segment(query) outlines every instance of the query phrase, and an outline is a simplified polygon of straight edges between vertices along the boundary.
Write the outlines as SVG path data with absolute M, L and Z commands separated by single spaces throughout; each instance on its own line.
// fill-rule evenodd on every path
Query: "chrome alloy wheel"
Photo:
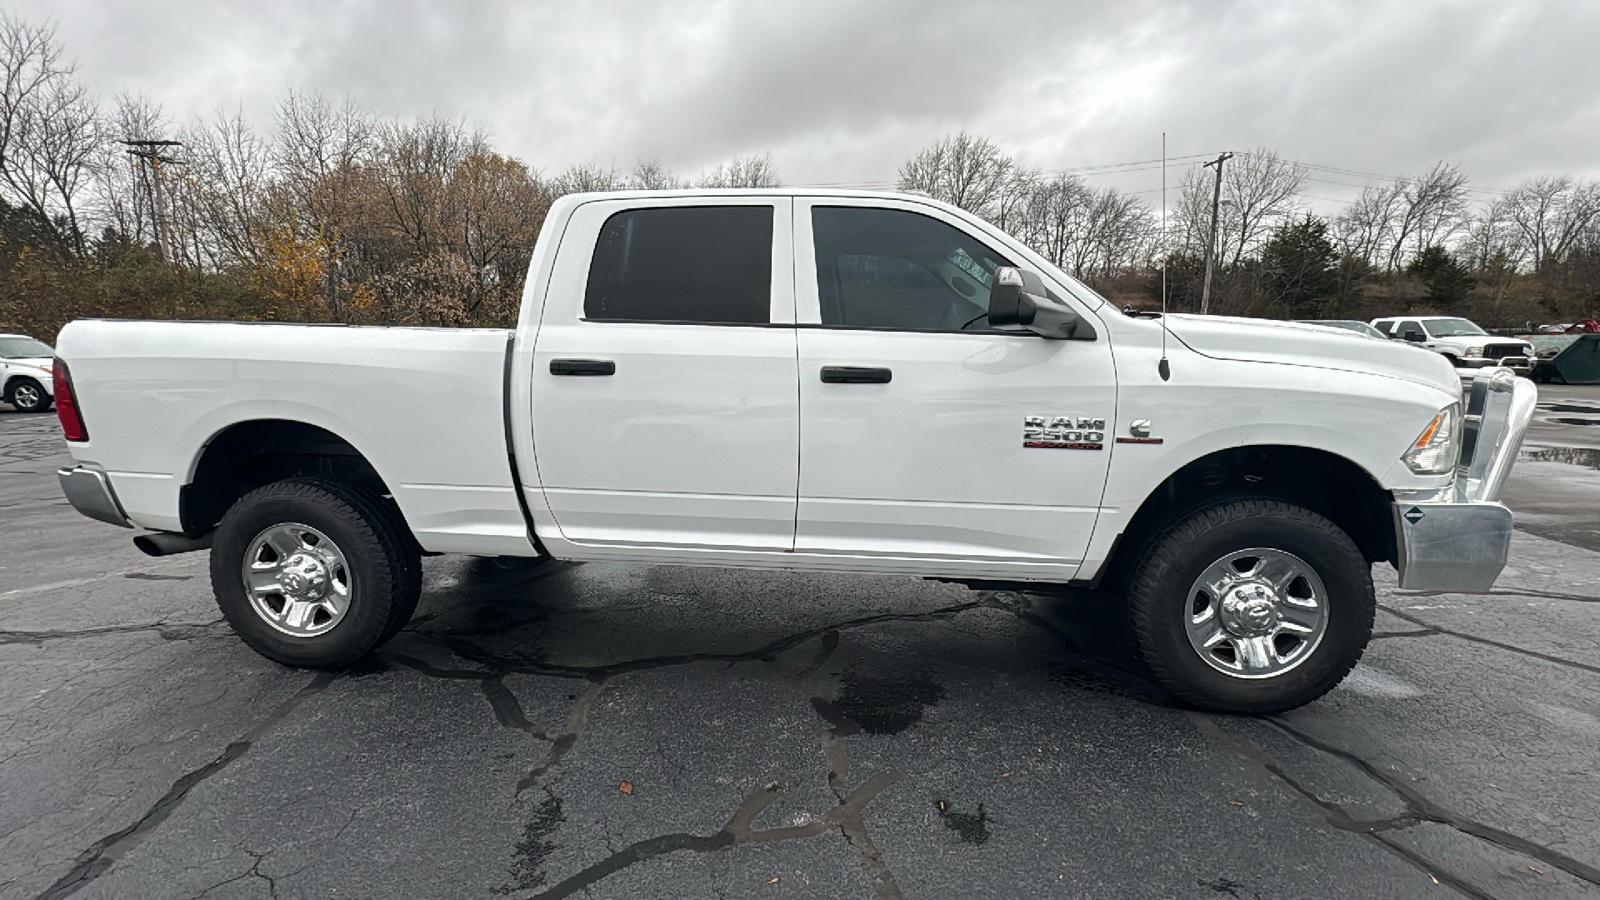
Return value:
M 1295 555 L 1275 549 L 1255 548 L 1233 552 L 1209 565 L 1190 587 L 1186 608 L 1186 631 L 1192 648 L 1213 668 L 1237 678 L 1256 679 L 1274 677 L 1293 669 L 1310 656 L 1326 634 L 1328 622 L 1328 594 L 1322 580 L 1310 566 Z
M 273 628 L 292 637 L 309 638 L 326 633 L 338 624 L 349 609 L 352 587 L 350 572 L 344 555 L 331 539 L 316 529 L 297 523 L 283 523 L 266 528 L 248 544 L 242 566 L 243 583 L 252 609 Z

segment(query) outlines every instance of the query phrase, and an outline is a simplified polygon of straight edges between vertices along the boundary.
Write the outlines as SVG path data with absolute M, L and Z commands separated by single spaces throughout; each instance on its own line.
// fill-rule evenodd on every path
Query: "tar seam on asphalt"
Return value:
M 328 688 L 340 673 L 324 673 L 318 675 L 308 684 L 278 706 L 259 723 L 227 745 L 220 755 L 211 762 L 180 777 L 165 794 L 134 824 L 104 837 L 80 854 L 73 869 L 39 895 L 38 900 L 57 900 L 71 895 L 105 873 L 130 850 L 141 842 L 176 810 L 192 789 L 248 752 L 256 741 L 269 733 L 301 704 Z
M 1277 780 L 1324 811 L 1326 821 L 1335 828 L 1376 837 L 1383 831 L 1404 830 L 1425 822 L 1440 824 L 1482 841 L 1540 861 L 1596 886 L 1600 886 L 1600 869 L 1522 837 L 1455 813 L 1428 799 L 1411 786 L 1385 772 L 1358 755 L 1316 738 L 1274 716 L 1260 720 L 1305 746 L 1351 764 L 1402 802 L 1406 811 L 1398 816 L 1369 821 L 1355 819 L 1334 802 L 1324 799 L 1292 777 L 1263 749 L 1243 738 L 1227 735 L 1202 713 L 1190 713 L 1203 733 L 1241 758 L 1262 768 Z M 1413 855 L 1389 841 L 1383 843 L 1410 859 Z M 1464 882 L 1454 886 L 1465 890 L 1471 887 Z M 1441 874 L 1428 863 L 1430 874 Z

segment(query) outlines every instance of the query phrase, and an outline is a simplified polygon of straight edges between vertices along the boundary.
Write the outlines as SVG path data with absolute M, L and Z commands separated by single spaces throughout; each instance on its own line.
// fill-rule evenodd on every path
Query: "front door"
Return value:
M 944 573 L 1009 571 L 1020 577 L 1071 577 L 1088 546 L 1105 484 L 1115 410 L 1115 377 L 1104 327 L 1095 341 L 1059 341 L 987 328 L 986 314 L 990 280 L 996 266 L 1021 264 L 975 227 L 938 209 L 913 203 L 822 198 L 796 202 L 801 442 L 796 552 L 901 558 L 903 570 Z M 1098 321 L 1074 298 L 1089 323 Z
M 791 202 L 785 198 L 600 200 L 578 207 L 563 236 L 534 349 L 532 397 L 535 463 L 547 503 L 563 539 L 589 545 L 669 546 L 693 549 L 790 550 L 793 538 L 797 483 L 798 409 L 791 256 Z

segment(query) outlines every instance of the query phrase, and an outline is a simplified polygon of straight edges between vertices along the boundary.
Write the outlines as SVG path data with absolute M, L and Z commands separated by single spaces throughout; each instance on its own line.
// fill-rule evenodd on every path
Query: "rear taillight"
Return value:
M 89 440 L 87 431 L 79 412 L 72 389 L 70 374 L 66 365 L 62 360 L 56 359 L 53 368 L 52 375 L 55 405 L 65 438 L 69 441 L 80 442 Z

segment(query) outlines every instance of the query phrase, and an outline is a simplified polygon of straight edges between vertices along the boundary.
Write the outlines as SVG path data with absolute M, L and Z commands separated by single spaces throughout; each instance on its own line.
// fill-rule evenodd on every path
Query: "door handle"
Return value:
M 821 379 L 823 383 L 848 384 L 889 383 L 892 379 L 892 371 L 886 367 L 832 366 L 824 366 L 821 370 Z
M 608 360 L 580 359 L 553 359 L 550 363 L 550 371 L 552 375 L 571 376 L 609 376 L 614 374 L 616 369 L 614 361 Z

